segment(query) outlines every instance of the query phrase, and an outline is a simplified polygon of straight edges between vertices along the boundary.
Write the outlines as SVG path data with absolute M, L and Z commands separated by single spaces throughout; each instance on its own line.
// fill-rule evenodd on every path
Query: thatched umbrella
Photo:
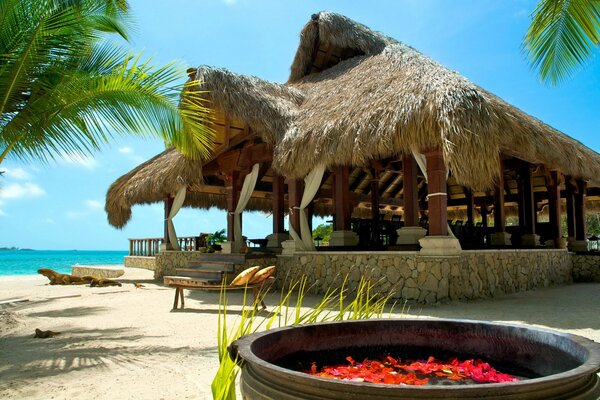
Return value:
M 289 176 L 303 177 L 315 164 L 336 165 L 365 165 L 368 161 L 440 147 L 457 183 L 474 189 L 490 189 L 499 173 L 499 159 L 501 152 L 532 162 L 541 163 L 578 178 L 595 179 L 600 175 L 600 155 L 580 143 L 510 105 L 408 46 L 381 34 L 338 14 L 323 12 L 313 16 L 302 32 L 300 44 L 293 63 L 288 84 L 306 94 L 297 117 L 275 150 L 274 166 Z M 352 56 L 323 71 L 311 73 L 317 48 L 333 48 Z

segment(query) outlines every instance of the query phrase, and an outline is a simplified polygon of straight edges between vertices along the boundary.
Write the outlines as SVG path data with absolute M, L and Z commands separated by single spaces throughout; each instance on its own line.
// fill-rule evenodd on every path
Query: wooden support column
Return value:
M 272 192 L 273 212 L 273 233 L 283 233 L 284 231 L 284 177 L 278 175 L 274 175 L 273 178 Z
M 471 226 L 474 226 L 474 210 L 475 208 L 473 192 L 469 189 L 464 188 L 464 191 L 466 199 L 467 213 L 467 224 Z
M 585 194 L 587 186 L 586 182 L 582 180 L 577 180 L 577 191 L 575 194 L 574 204 L 575 206 L 575 240 L 579 242 L 586 242 L 586 232 L 585 209 Z
M 551 237 L 554 243 L 554 248 L 561 248 L 562 246 L 561 208 L 560 203 L 560 192 L 561 174 L 557 171 L 550 171 L 550 173 L 547 177 L 546 186 L 548 192 L 549 206 L 549 218 Z
M 302 185 L 303 181 L 300 179 L 293 179 L 289 178 L 288 181 L 288 198 L 290 218 L 290 223 L 294 230 L 300 235 L 300 215 L 298 207 L 300 206 L 301 202 L 302 194 L 303 190 Z
M 404 226 L 409 227 L 419 226 L 419 207 L 417 181 L 417 171 L 418 167 L 413 155 L 408 155 L 403 157 L 402 166 L 403 164 L 403 182 L 404 218 Z
M 575 206 L 574 195 L 576 188 L 572 183 L 572 178 L 567 176 L 565 180 L 566 196 L 566 200 L 567 228 L 568 238 L 575 241 Z
M 372 233 L 371 239 L 373 243 L 379 243 L 380 232 L 379 209 L 379 187 L 379 183 L 381 167 L 381 163 L 374 163 L 370 169 L 370 184 L 371 206 L 371 215 L 372 225 L 371 223 L 372 230 L 371 235 Z
M 166 194 L 164 202 L 164 237 L 163 241 L 166 250 L 173 250 L 172 246 L 169 239 L 168 224 L 168 217 L 171 211 L 174 199 L 170 194 Z
M 482 220 L 482 225 L 484 229 L 488 229 L 488 216 L 489 210 L 488 212 L 488 207 L 485 196 L 481 201 L 480 210 L 480 212 Z
M 505 203 L 504 188 L 505 184 L 504 173 L 504 167 L 503 162 L 504 161 L 500 160 L 500 174 L 494 194 L 494 232 L 505 232 L 505 223 L 506 219 L 505 208 Z
M 530 164 L 526 164 L 521 168 L 520 179 L 522 183 L 523 194 L 521 196 L 523 204 L 524 232 L 526 234 L 535 234 L 535 215 L 536 211 L 534 199 L 533 189 L 532 168 Z
M 337 166 L 335 169 L 335 202 L 334 206 L 336 218 L 335 219 L 335 225 L 334 230 L 339 231 L 345 231 L 350 230 L 351 208 L 349 186 L 349 166 Z
M 442 152 L 440 149 L 425 153 L 427 164 L 428 188 L 428 204 L 429 226 L 429 236 L 448 236 L 447 225 L 447 192 L 446 175 L 447 171 Z
M 225 175 L 225 185 L 227 200 L 227 239 L 230 243 L 234 241 L 234 212 L 238 202 L 241 188 L 240 181 L 240 173 L 237 171 L 231 171 Z

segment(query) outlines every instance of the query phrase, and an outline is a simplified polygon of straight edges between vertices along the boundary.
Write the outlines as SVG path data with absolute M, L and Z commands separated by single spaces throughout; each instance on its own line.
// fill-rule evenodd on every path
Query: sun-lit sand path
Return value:
M 0 301 L 8 299 L 29 299 L 22 302 L 0 305 L 0 398 L 55 399 L 210 399 L 210 383 L 217 366 L 216 332 L 219 294 L 215 292 L 191 292 L 186 295 L 186 311 L 171 312 L 174 290 L 165 288 L 152 279 L 151 271 L 128 269 L 120 280 L 124 287 L 92 288 L 81 286 L 47 286 L 43 277 L 0 278 Z M 405 311 L 405 316 L 480 319 L 531 323 L 578 334 L 600 342 L 600 284 L 578 284 L 511 295 L 491 300 L 426 307 L 413 305 Z M 233 292 L 230 298 L 230 313 L 232 319 L 239 315 L 242 294 Z M 63 332 L 57 337 L 46 339 L 33 339 L 34 328 Z M 273 294 L 266 302 L 272 306 L 279 297 Z M 144 288 L 136 289 L 133 282 L 144 284 Z

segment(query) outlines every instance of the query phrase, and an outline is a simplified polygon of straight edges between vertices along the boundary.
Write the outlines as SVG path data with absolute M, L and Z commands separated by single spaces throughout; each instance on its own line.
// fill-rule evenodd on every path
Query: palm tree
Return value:
M 189 90 L 196 82 L 180 84 L 186 76 L 184 67 L 174 63 L 158 67 L 106 40 L 106 34 L 115 34 L 127 40 L 129 21 L 127 0 L 0 0 L 0 165 L 10 153 L 14 159 L 43 161 L 64 155 L 86 155 L 99 148 L 109 140 L 114 132 L 119 135 L 133 134 L 162 137 L 168 146 L 174 146 L 190 157 L 196 158 L 207 155 L 212 144 L 212 132 L 206 123 L 211 116 L 197 91 Z
M 576 69 L 590 58 L 600 42 L 600 0 L 541 0 L 534 11 L 533 20 L 527 32 L 523 42 L 523 47 L 534 69 L 538 71 L 542 81 L 555 85 L 572 75 Z

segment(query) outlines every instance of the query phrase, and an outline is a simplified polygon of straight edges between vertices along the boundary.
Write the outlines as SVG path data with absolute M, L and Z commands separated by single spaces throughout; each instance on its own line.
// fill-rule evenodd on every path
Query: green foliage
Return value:
M 224 228 L 213 233 L 207 235 L 207 245 L 212 246 L 226 241 L 227 239 L 226 235 L 225 234 L 226 230 Z
M 167 146 L 175 146 L 188 156 L 195 158 L 207 155 L 212 145 L 213 132 L 206 126 L 210 114 L 198 92 L 193 89 L 198 83 L 177 84 L 186 78 L 185 68 L 175 63 L 155 67 L 148 61 L 141 61 L 141 54 L 133 54 L 105 40 L 109 33 L 127 40 L 130 21 L 126 0 L 3 0 L 0 5 L 0 164 L 9 155 L 17 159 L 46 161 L 55 157 L 87 155 L 109 141 L 113 132 L 119 135 L 137 134 L 143 137 L 151 135 L 163 138 Z
M 586 221 L 587 233 L 589 236 L 593 235 L 600 236 L 600 212 L 591 212 L 586 214 Z
M 333 226 L 329 224 L 320 224 L 313 230 L 312 235 L 313 239 L 316 239 L 318 237 L 322 238 L 322 242 L 328 243 L 330 241 L 331 235 L 333 231 Z
M 308 284 L 308 277 L 304 276 L 299 279 L 291 281 L 284 285 L 285 289 L 281 291 L 279 303 L 273 310 L 270 317 L 257 319 L 258 315 L 254 304 L 248 305 L 246 293 L 244 293 L 241 316 L 228 332 L 226 320 L 227 316 L 227 298 L 225 289 L 221 291 L 219 310 L 218 335 L 218 344 L 220 365 L 212 384 L 213 400 L 236 400 L 235 384 L 239 371 L 236 361 L 232 360 L 227 353 L 228 346 L 240 337 L 244 335 L 256 332 L 262 328 L 269 329 L 276 327 L 291 326 L 321 322 L 366 319 L 383 317 L 385 309 L 394 291 L 383 296 L 373 292 L 374 284 L 369 280 L 362 277 L 355 291 L 350 291 L 347 286 L 347 276 L 339 289 L 329 289 L 317 304 L 308 307 L 305 301 L 305 296 L 312 289 Z M 261 293 L 262 297 L 268 293 Z
M 571 76 L 574 70 L 592 57 L 600 41 L 600 1 L 594 0 L 541 0 L 533 12 L 533 20 L 527 32 L 523 42 L 523 48 L 531 62 L 532 67 L 538 71 L 541 79 L 554 85 Z

